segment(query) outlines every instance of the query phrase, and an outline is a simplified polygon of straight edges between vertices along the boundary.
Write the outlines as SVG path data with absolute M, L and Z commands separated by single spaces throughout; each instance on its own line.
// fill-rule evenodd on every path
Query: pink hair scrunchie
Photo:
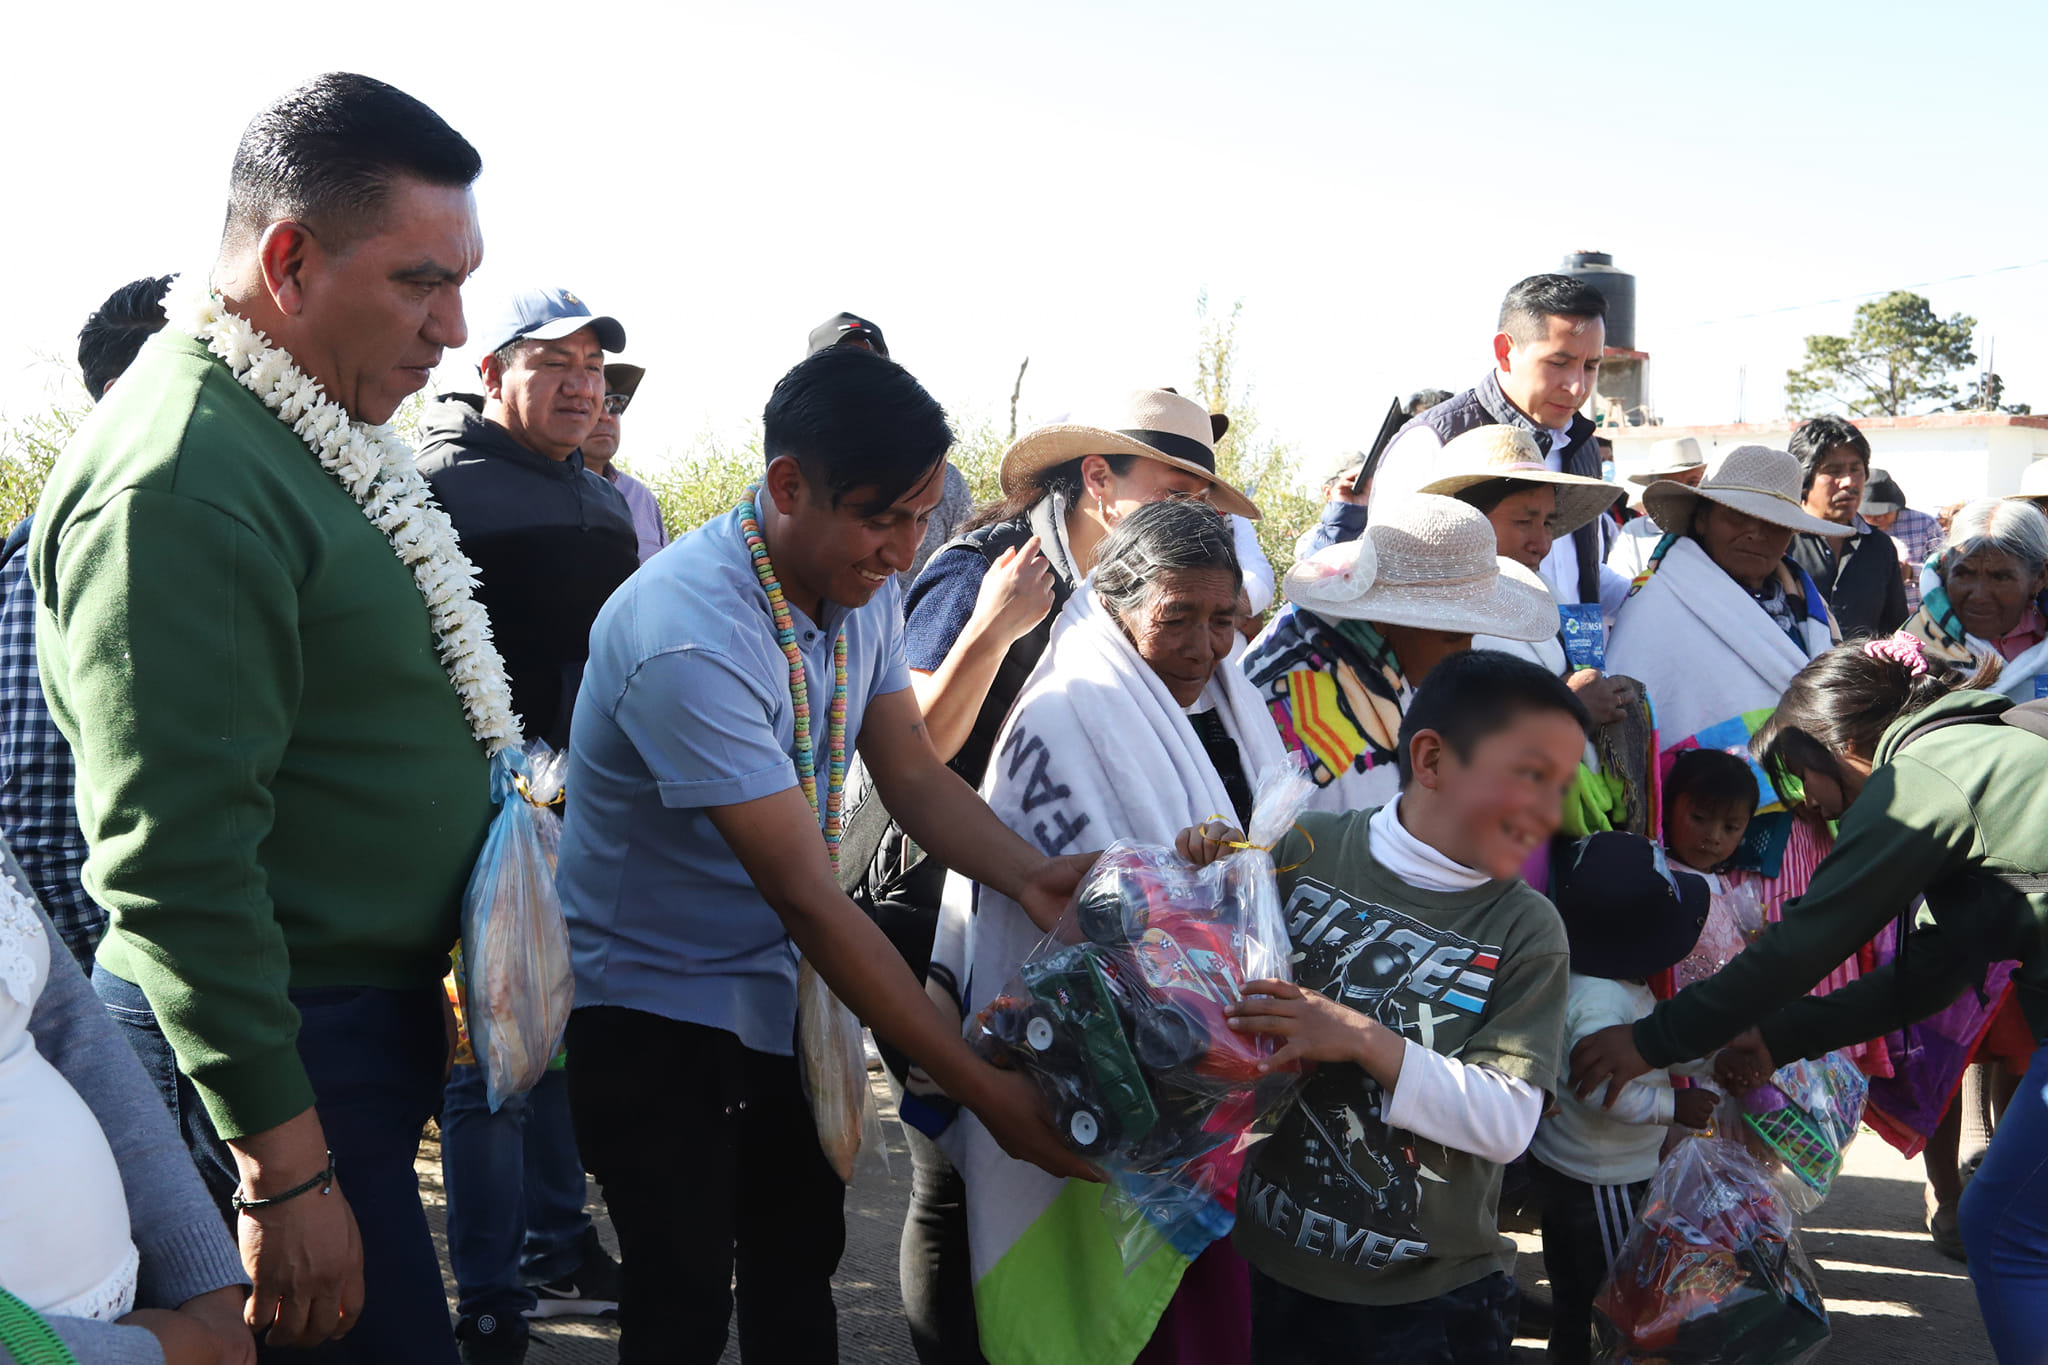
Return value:
M 1918 678 L 1927 674 L 1930 668 L 1919 638 L 1901 630 L 1888 637 L 1869 641 L 1862 648 L 1867 657 L 1889 660 L 1905 668 L 1911 677 Z

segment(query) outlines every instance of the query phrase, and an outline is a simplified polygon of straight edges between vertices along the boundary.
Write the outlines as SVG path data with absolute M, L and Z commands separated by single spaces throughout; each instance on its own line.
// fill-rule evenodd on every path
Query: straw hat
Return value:
M 1121 411 L 1103 414 L 1100 423 L 1062 421 L 1027 432 L 1005 451 L 999 471 L 999 487 L 1007 497 L 1035 480 L 1043 471 L 1087 455 L 1133 455 L 1162 462 L 1208 479 L 1212 486 L 1210 502 L 1218 511 L 1257 520 L 1261 515 L 1257 507 L 1237 489 L 1216 476 L 1214 445 L 1228 427 L 1228 418 L 1209 414 L 1202 406 L 1170 389 L 1145 389 L 1130 393 Z
M 1803 510 L 1801 492 L 1803 477 L 1799 461 L 1788 452 L 1757 445 L 1743 445 L 1722 454 L 1696 488 L 1663 478 L 1651 484 L 1644 493 L 1645 506 L 1659 528 L 1682 535 L 1689 527 L 1698 499 L 1705 498 L 1774 525 L 1800 532 L 1838 538 L 1854 535 L 1854 528 L 1817 517 Z
M 1554 486 L 1557 505 L 1547 525 L 1553 536 L 1562 538 L 1595 519 L 1623 496 L 1623 490 L 1600 479 L 1551 471 L 1533 434 L 1521 428 L 1498 423 L 1471 429 L 1445 444 L 1437 458 L 1438 467 L 1461 470 L 1424 485 L 1419 491 L 1452 496 L 1472 486 L 1502 478 Z
M 1286 597 L 1306 610 L 1327 617 L 1532 641 L 1553 638 L 1559 626 L 1553 597 L 1534 573 L 1497 555 L 1493 529 L 1485 517 L 1467 504 L 1437 494 L 1415 494 L 1392 505 L 1383 520 L 1372 523 L 1357 540 L 1329 547 L 1297 563 L 1285 576 Z
M 1644 471 L 1626 476 L 1631 483 L 1643 485 L 1701 466 L 1705 461 L 1696 438 L 1677 437 L 1659 440 L 1651 446 L 1649 454 L 1649 467 Z

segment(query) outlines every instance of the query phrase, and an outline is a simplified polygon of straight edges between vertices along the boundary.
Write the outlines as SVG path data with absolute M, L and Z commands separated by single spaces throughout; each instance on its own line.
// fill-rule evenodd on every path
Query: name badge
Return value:
M 1561 633 L 1568 660 L 1574 670 L 1585 668 L 1604 670 L 1604 627 L 1599 603 L 1563 604 L 1558 607 L 1561 625 Z
M 2048 673 L 2037 673 L 2033 679 L 2033 698 L 2038 701 L 2048 697 Z

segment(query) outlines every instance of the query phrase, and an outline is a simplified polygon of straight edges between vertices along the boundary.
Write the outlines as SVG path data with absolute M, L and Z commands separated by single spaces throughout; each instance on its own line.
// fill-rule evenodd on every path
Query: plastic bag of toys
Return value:
M 1810 1360 L 1828 1340 L 1830 1328 L 1812 1264 L 1799 1246 L 1791 1213 L 1768 1173 L 1737 1143 L 1695 1137 L 1680 1144 L 1656 1175 L 1634 1226 L 1594 1304 L 1596 1360 L 1646 1365 L 1795 1365 Z
M 1290 829 L 1313 787 L 1295 762 L 1261 775 L 1246 847 L 1197 870 L 1170 848 L 1120 841 L 1111 845 L 1085 880 L 1061 925 L 1035 948 L 1008 987 L 979 1014 L 968 1036 L 985 1057 L 1027 1072 L 1051 1102 L 1065 1142 L 1112 1177 L 1106 1204 L 1122 1224 L 1121 1245 L 1127 1267 L 1167 1242 L 1190 1256 L 1230 1229 L 1245 1137 L 1289 1100 L 1301 1079 L 1298 1068 L 1261 1069 L 1276 1047 L 1271 1038 L 1241 1035 L 1229 1028 L 1225 1011 L 1251 979 L 1291 979 L 1290 950 L 1270 847 Z
M 541 822 L 557 818 L 524 797 L 527 760 L 519 750 L 505 750 L 491 760 L 492 793 L 499 807 L 466 889 L 463 903 L 461 956 L 468 1035 L 478 1063 L 484 1067 L 488 1107 L 495 1113 L 509 1097 L 531 1089 L 543 1076 L 561 1040 L 575 993 L 565 923 L 555 888 L 553 860 L 540 832 Z
M 1868 1080 L 1844 1052 L 1835 1052 L 1815 1060 L 1797 1060 L 1779 1068 L 1767 1083 L 1739 1097 L 1743 1121 L 1754 1146 L 1759 1145 L 1793 1178 L 1779 1181 L 1780 1190 L 1795 1213 L 1803 1215 L 1818 1207 L 1829 1191 L 1849 1143 L 1858 1130 L 1868 1093 Z

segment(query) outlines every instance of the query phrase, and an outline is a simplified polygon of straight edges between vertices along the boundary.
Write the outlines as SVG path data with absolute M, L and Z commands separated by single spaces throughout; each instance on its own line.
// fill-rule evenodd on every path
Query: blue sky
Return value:
M 21 412 L 60 376 L 38 354 L 68 355 L 83 315 L 118 282 L 210 259 L 232 145 L 251 112 L 319 69 L 362 69 L 425 98 L 481 149 L 485 265 L 471 286 L 472 312 L 524 281 L 562 283 L 626 323 L 629 358 L 650 368 L 626 431 L 627 458 L 746 426 L 815 323 L 843 307 L 876 319 L 901 359 L 959 416 L 997 415 L 1026 354 L 1025 416 L 1048 417 L 1133 386 L 1192 382 L 1196 294 L 1244 302 L 1241 361 L 1265 426 L 1309 455 L 1368 441 L 1389 396 L 1427 385 L 1461 388 L 1482 373 L 1500 294 L 1575 248 L 1606 250 L 1639 278 L 1638 346 L 1652 353 L 1655 404 L 1671 423 L 1775 413 L 1805 333 L 1847 328 L 1856 295 L 2048 258 L 2037 151 L 2039 8 L 2015 5 L 1741 4 L 1686 6 L 1067 4 L 1021 5 L 356 5 L 322 29 L 316 7 L 290 7 L 236 35 L 229 18 L 119 19 L 82 7 L 42 7 L 9 25 L 17 62 L 0 96 L 12 139 L 6 226 L 15 305 L 0 322 L 0 411 Z M 1974 314 L 2013 396 L 2048 411 L 2048 265 L 1926 288 L 1937 311 Z

